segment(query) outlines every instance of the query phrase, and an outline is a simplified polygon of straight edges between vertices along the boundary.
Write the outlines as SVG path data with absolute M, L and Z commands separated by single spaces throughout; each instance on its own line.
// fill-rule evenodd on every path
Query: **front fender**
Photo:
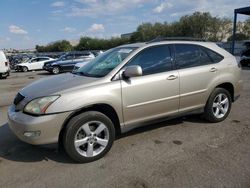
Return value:
M 101 104 L 106 104 L 112 107 L 116 112 L 121 123 L 123 121 L 122 110 L 121 87 L 121 85 L 119 80 L 115 81 L 112 81 L 108 83 L 104 84 L 96 85 L 82 89 L 73 89 L 65 93 L 59 94 L 62 96 L 57 100 L 47 109 L 46 113 L 57 113 L 71 111 L 75 111 L 92 105 Z

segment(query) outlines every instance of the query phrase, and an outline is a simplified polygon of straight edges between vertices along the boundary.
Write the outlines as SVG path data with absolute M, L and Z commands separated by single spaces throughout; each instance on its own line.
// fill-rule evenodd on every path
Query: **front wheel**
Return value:
M 29 71 L 28 70 L 28 68 L 26 67 L 22 67 L 22 71 L 25 72 Z
M 216 88 L 212 93 L 209 98 L 206 105 L 204 115 L 207 120 L 214 123 L 219 122 L 220 122 L 226 119 L 230 112 L 232 103 L 232 99 L 230 93 L 226 90 L 222 88 Z
M 105 115 L 99 112 L 93 111 L 89 111 L 76 116 L 71 119 L 68 124 L 65 130 L 63 139 L 63 143 L 66 153 L 74 160 L 78 162 L 83 163 L 94 161 L 104 156 L 110 149 L 113 143 L 115 136 L 115 131 L 114 126 L 111 120 Z
M 55 74 L 59 74 L 60 72 L 60 70 L 58 66 L 54 66 L 52 70 L 52 73 Z
M 6 76 L 2 76 L 4 75 L 0 73 L 0 79 L 6 79 L 7 78 L 7 74 Z

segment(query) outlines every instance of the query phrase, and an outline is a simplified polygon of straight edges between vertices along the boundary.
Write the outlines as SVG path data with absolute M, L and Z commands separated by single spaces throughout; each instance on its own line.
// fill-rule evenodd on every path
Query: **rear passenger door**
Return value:
M 179 79 L 178 70 L 173 70 L 172 61 L 172 55 L 170 51 L 169 45 L 159 45 L 157 46 L 149 47 L 145 49 L 140 52 L 125 65 L 127 66 L 138 65 L 142 67 L 143 75 L 139 77 L 133 77 L 127 80 L 125 79 L 121 80 L 122 90 L 123 111 L 124 119 L 126 126 L 132 125 L 133 124 L 150 120 L 172 114 L 178 113 L 179 101 Z
M 218 77 L 217 76 L 220 68 L 218 62 L 224 59 L 220 55 L 206 48 L 199 45 L 187 44 L 175 44 L 175 60 L 176 66 L 179 71 L 180 79 L 180 107 L 179 111 L 183 112 L 199 108 L 204 106 L 210 93 L 209 89 L 213 86 L 213 84 Z

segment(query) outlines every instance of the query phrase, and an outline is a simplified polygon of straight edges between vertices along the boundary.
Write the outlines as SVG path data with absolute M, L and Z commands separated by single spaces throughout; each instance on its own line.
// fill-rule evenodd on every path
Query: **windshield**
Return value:
M 26 63 L 30 61 L 32 59 L 28 58 L 25 58 L 23 61 L 23 63 Z
M 66 53 L 65 53 L 59 57 L 58 60 L 65 60 L 67 57 L 68 56 L 72 54 Z
M 80 74 L 84 76 L 95 77 L 103 77 L 107 75 L 109 73 L 123 61 L 130 53 L 136 49 L 135 47 L 119 47 L 121 48 L 116 48 L 109 50 L 104 53 L 101 54 L 94 59 L 89 63 L 81 68 L 76 72 L 76 74 Z

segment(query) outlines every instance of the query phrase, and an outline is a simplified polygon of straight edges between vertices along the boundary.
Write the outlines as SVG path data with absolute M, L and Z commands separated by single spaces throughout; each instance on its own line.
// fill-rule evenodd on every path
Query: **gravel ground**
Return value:
M 0 80 L 0 187 L 56 187 L 131 187 L 141 188 L 154 187 L 238 187 L 240 188 L 250 187 L 250 91 L 250 70 L 244 70 L 242 75 L 245 83 L 240 99 L 233 105 L 231 113 L 227 119 L 223 122 L 214 124 L 207 123 L 198 116 L 189 116 L 172 120 L 162 123 L 152 125 L 131 131 L 115 141 L 112 149 L 105 157 L 95 162 L 84 164 L 76 164 L 72 161 L 62 152 L 58 152 L 55 146 L 32 146 L 19 141 L 10 131 L 7 124 L 7 108 L 11 103 L 18 90 L 27 84 L 42 77 L 48 76 L 47 72 L 12 73 L 10 77 L 6 80 Z

